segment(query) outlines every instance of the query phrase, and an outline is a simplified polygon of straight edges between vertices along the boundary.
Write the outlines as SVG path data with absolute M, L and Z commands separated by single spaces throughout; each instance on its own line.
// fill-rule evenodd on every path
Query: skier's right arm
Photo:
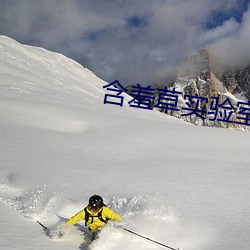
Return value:
M 69 219 L 67 222 L 67 224 L 73 225 L 80 221 L 80 220 L 84 220 L 85 216 L 85 212 L 84 209 L 80 211 Z

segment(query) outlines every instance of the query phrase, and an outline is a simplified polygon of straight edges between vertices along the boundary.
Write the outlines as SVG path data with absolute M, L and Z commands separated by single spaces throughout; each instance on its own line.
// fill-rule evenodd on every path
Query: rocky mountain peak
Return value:
M 206 49 L 202 49 L 186 59 L 177 69 L 177 76 L 173 84 L 169 89 L 174 89 L 182 93 L 178 100 L 178 110 L 169 110 L 167 114 L 181 118 L 187 121 L 198 125 L 220 127 L 226 127 L 249 130 L 249 126 L 244 126 L 244 124 L 239 124 L 243 121 L 238 113 L 239 109 L 237 106 L 238 102 L 248 102 L 250 95 L 250 66 L 244 69 L 237 69 L 225 72 L 221 72 L 216 66 L 208 50 Z M 204 111 L 202 114 L 203 118 L 193 114 L 189 116 L 186 115 L 189 111 L 183 107 L 187 105 L 187 100 L 186 96 L 195 96 L 198 98 L 193 98 L 192 103 L 193 108 L 198 104 L 198 109 Z M 218 115 L 225 116 L 214 120 L 215 109 L 214 105 L 216 99 L 218 109 L 216 111 Z
M 177 77 L 185 77 L 187 76 L 192 77 L 198 75 L 206 74 L 206 73 L 210 68 L 210 63 L 209 54 L 208 50 L 204 49 L 202 49 L 190 57 L 189 57 L 178 67 L 177 72 Z
M 169 115 L 177 117 L 197 125 L 216 127 L 230 128 L 250 130 L 250 105 L 248 101 L 250 98 L 250 66 L 243 69 L 237 69 L 222 71 L 223 67 L 216 64 L 214 59 L 208 49 L 202 49 L 186 59 L 176 70 L 176 76 L 171 85 L 167 83 L 156 84 L 152 85 L 155 90 L 153 99 L 150 106 Z M 128 92 L 131 96 L 133 86 L 127 86 Z

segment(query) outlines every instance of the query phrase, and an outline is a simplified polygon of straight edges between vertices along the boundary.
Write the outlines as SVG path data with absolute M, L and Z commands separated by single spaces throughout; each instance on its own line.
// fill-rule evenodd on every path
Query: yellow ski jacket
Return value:
M 103 222 L 109 220 L 121 222 L 121 217 L 112 210 L 109 208 L 105 206 L 103 206 L 99 211 L 95 212 L 91 211 L 88 207 L 85 208 L 89 214 L 89 216 L 88 221 L 85 221 L 86 224 L 92 233 L 95 233 L 107 223 Z M 80 221 L 81 220 L 85 220 L 85 210 L 83 209 L 73 216 L 67 221 L 67 224 L 69 224 L 73 225 Z M 104 221 L 100 220 L 98 217 L 98 214 L 99 216 L 101 211 L 101 218 L 104 220 Z

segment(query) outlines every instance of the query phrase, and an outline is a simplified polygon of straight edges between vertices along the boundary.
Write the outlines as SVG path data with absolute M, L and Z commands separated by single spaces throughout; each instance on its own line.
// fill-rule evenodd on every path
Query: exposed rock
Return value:
M 167 113 L 170 115 L 181 118 L 187 121 L 198 125 L 242 129 L 249 130 L 249 125 L 234 123 L 237 122 L 244 123 L 244 120 L 239 118 L 245 116 L 238 113 L 240 108 L 236 106 L 243 99 L 239 99 L 240 93 L 241 96 L 249 99 L 250 95 L 250 67 L 243 70 L 238 70 L 219 73 L 213 73 L 209 52 L 205 49 L 202 49 L 197 53 L 186 59 L 186 60 L 177 70 L 177 76 L 172 86 L 168 90 L 175 89 L 183 94 L 178 96 L 178 103 L 177 107 L 178 111 L 169 110 Z M 188 114 L 193 113 L 187 108 L 197 109 L 197 114 L 187 115 Z M 160 98 L 156 98 L 155 102 L 156 104 Z M 187 96 L 187 95 L 195 97 L 190 99 Z M 164 109 L 158 109 L 163 113 Z M 238 94 L 237 97 L 233 94 Z
M 244 99 L 250 100 L 250 66 L 247 67 L 243 69 L 234 69 L 226 71 L 227 72 L 219 73 L 217 75 L 218 79 L 224 83 L 227 89 L 230 93 L 235 94 L 241 95 Z
M 176 77 L 171 86 L 167 83 L 163 83 L 159 87 L 159 83 L 152 85 L 155 90 L 154 94 L 148 94 L 155 98 L 151 103 L 150 107 L 156 109 L 169 115 L 177 117 L 197 125 L 228 128 L 246 130 L 250 130 L 250 105 L 247 100 L 250 100 L 250 66 L 244 69 L 237 69 L 221 72 L 217 69 L 224 67 L 219 67 L 212 61 L 208 50 L 203 49 L 189 57 L 178 67 Z M 134 97 L 133 93 L 135 85 L 126 86 L 128 93 Z M 241 114 L 243 104 L 239 105 L 242 101 L 246 110 L 245 114 Z M 144 90 L 145 97 L 147 94 L 147 90 Z

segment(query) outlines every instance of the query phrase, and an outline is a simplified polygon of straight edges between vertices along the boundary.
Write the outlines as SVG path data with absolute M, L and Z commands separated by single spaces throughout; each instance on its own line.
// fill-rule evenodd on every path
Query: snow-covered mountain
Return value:
M 87 204 L 89 196 L 96 193 L 102 195 L 106 204 L 122 216 L 123 226 L 145 236 L 175 248 L 181 247 L 185 250 L 208 250 L 217 249 L 224 250 L 249 250 L 250 178 L 248 148 L 250 134 L 242 131 L 216 129 L 194 126 L 173 117 L 167 116 L 155 110 L 145 110 L 129 106 L 128 102 L 132 98 L 123 93 L 123 106 L 108 103 L 104 105 L 104 95 L 110 92 L 102 87 L 108 84 L 97 77 L 91 72 L 65 56 L 39 48 L 22 45 L 8 37 L 0 36 L 0 45 L 0 201 L 1 221 L 0 248 L 6 250 L 21 249 L 71 249 L 110 250 L 163 249 L 160 246 L 122 230 L 109 225 L 102 231 L 99 238 L 92 244 L 84 234 L 85 228 L 83 222 L 67 231 L 62 239 L 49 239 L 35 220 L 41 221 L 52 229 L 59 220 L 58 215 L 67 219 Z
M 247 114 L 250 114 L 250 104 L 248 104 L 250 87 L 250 68 L 225 70 L 222 66 L 215 63 L 215 61 L 207 49 L 203 49 L 189 57 L 178 67 L 176 77 L 172 84 L 167 84 L 168 93 L 163 102 L 168 103 L 170 108 L 165 112 L 166 109 L 158 107 L 162 92 L 157 90 L 154 94 L 155 98 L 153 106 L 157 107 L 157 109 L 172 116 L 177 117 L 197 125 L 238 129 L 245 130 L 249 130 L 249 123 L 247 120 Z M 166 86 L 162 83 L 155 86 L 155 89 L 162 89 Z M 178 104 L 174 107 L 173 105 L 175 96 L 178 96 Z M 173 87 L 178 92 L 180 94 L 173 93 Z M 243 108 L 247 108 L 248 112 L 242 112 Z M 188 96 L 192 96 L 192 98 L 188 98 Z M 193 113 L 190 109 L 193 109 Z

